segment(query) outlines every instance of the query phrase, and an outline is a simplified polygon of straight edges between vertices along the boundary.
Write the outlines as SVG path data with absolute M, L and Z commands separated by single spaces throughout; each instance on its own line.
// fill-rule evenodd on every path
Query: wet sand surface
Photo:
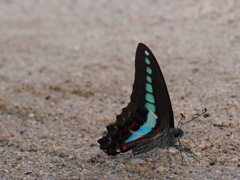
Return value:
M 109 1 L 105 0 L 95 1 L 49 1 L 43 0 L 29 1 L 4 0 L 0 2 L 0 144 L 0 179 L 200 179 L 240 179 L 240 116 L 239 111 L 240 93 L 240 0 L 217 1 L 194 1 L 190 0 L 176 1 L 157 1 L 153 0 L 139 1 Z M 157 58 L 163 72 L 171 98 L 175 117 L 175 124 L 179 121 L 181 112 L 185 115 L 187 120 L 204 108 L 208 109 L 208 113 L 183 127 L 185 134 L 181 143 L 192 147 L 195 158 L 184 157 L 184 164 L 179 151 L 171 148 L 169 153 L 163 149 L 155 149 L 142 155 L 134 156 L 129 152 L 115 156 L 109 156 L 99 149 L 98 139 L 104 135 L 106 125 L 114 122 L 117 114 L 129 103 L 134 77 L 134 57 L 138 42 L 146 43 Z

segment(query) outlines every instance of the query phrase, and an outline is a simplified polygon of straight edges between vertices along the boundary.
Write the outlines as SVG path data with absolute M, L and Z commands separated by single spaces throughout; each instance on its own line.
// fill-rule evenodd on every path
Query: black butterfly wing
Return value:
M 134 145 L 136 140 L 132 140 L 129 141 L 128 139 L 133 136 L 135 131 L 138 131 L 141 126 L 146 122 L 147 115 L 149 111 L 146 108 L 142 107 L 137 107 L 136 105 L 129 103 L 127 107 L 123 108 L 122 113 L 117 116 L 116 119 L 117 119 L 115 123 L 108 126 L 107 127 L 107 135 L 97 141 L 100 145 L 100 149 L 104 150 L 108 155 L 114 155 L 121 152 L 125 152 L 131 149 Z M 138 137 L 137 141 L 139 141 Z
M 124 152 L 132 149 L 135 145 L 148 140 L 152 139 L 163 132 L 171 127 L 174 128 L 173 113 L 172 108 L 166 85 L 161 71 L 156 59 L 148 47 L 141 43 L 137 46 L 135 65 L 136 70 L 135 74 L 135 78 L 133 86 L 133 91 L 131 95 L 131 101 L 127 107 L 123 109 L 121 114 L 117 116 L 117 120 L 114 124 L 107 126 L 108 132 L 106 136 L 98 140 L 100 144 L 100 148 L 110 155 L 114 155 L 120 152 Z
M 163 128 L 174 128 L 174 120 L 172 107 L 170 99 L 165 81 L 163 75 L 155 57 L 151 51 L 145 44 L 139 43 L 136 53 L 135 69 L 136 69 L 134 82 L 133 87 L 133 91 L 131 95 L 131 103 L 135 104 L 139 106 L 144 106 L 151 111 L 157 115 L 158 119 L 158 123 L 163 124 Z M 146 99 L 146 93 L 153 94 L 155 103 L 150 102 L 146 105 L 148 102 Z M 147 86 L 152 85 L 153 93 L 147 91 Z

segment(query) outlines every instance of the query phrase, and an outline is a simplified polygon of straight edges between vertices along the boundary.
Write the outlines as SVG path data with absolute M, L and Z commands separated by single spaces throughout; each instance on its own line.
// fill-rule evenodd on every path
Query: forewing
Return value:
M 170 128 L 174 128 L 174 121 L 172 108 L 166 84 L 163 75 L 159 66 L 156 59 L 153 54 L 147 46 L 141 43 L 138 46 L 136 53 L 135 69 L 136 69 L 134 82 L 133 87 L 133 91 L 131 95 L 131 103 L 141 106 L 145 107 L 154 113 L 155 113 L 158 118 L 157 121 L 157 125 L 154 129 L 158 129 L 161 124 L 163 125 L 162 128 L 166 129 Z

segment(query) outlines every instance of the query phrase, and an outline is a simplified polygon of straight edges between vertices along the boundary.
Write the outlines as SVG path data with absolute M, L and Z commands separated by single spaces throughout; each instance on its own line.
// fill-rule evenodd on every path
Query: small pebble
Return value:
M 91 147 L 95 147 L 97 145 L 95 143 L 91 143 L 90 146 Z
M 34 114 L 33 113 L 29 113 L 28 116 L 29 118 L 33 118 L 34 116 Z
M 162 166 L 159 166 L 157 169 L 157 171 L 161 174 L 163 174 L 166 170 L 166 168 Z
M 68 158 L 71 160 L 75 158 L 74 156 L 70 155 Z
M 20 165 L 19 163 L 15 168 L 16 170 L 20 170 L 22 167 L 21 163 Z
M 40 172 L 37 173 L 37 176 L 41 177 L 45 174 L 44 173 L 40 171 Z
M 178 150 L 176 149 L 171 149 L 173 148 L 169 149 L 169 153 L 173 156 L 176 156 L 178 152 Z
M 142 159 L 136 158 L 135 159 L 131 159 L 129 163 L 132 165 L 141 164 L 145 163 L 146 162 Z
M 22 157 L 19 157 L 15 159 L 18 161 L 22 160 Z
M 29 171 L 29 172 L 24 173 L 27 175 L 33 174 L 32 173 L 34 172 Z
M 210 117 L 210 114 L 206 113 L 202 116 L 205 118 Z
M 26 133 L 26 130 L 20 130 L 20 132 L 19 130 L 20 134 L 24 134 L 25 131 Z
M 143 174 L 147 171 L 145 168 L 141 167 L 140 166 L 139 171 L 142 175 Z
M 240 160 L 238 158 L 234 158 L 230 160 L 233 162 L 238 162 Z
M 45 100 L 48 100 L 52 97 L 49 95 L 45 97 Z
M 211 166 L 215 165 L 215 161 L 210 161 L 210 166 Z
M 200 149 L 204 150 L 209 148 L 210 146 L 206 144 L 201 144 L 203 145 L 199 145 Z

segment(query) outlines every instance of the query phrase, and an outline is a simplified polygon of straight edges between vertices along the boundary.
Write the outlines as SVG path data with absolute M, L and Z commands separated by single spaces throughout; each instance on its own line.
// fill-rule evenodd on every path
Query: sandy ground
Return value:
M 2 0 L 0 4 L 0 164 L 0 179 L 200 179 L 240 179 L 240 116 L 239 112 L 240 92 L 240 0 L 209 0 L 197 1 L 193 0 L 171 1 L 166 0 L 122 1 L 99 0 L 79 1 L 38 0 L 32 1 Z M 96 141 L 106 132 L 105 126 L 115 121 L 115 117 L 128 102 L 131 93 L 134 74 L 134 56 L 138 42 L 146 43 L 156 56 L 164 74 L 175 114 L 175 121 L 179 122 L 181 112 L 190 119 L 194 113 L 199 112 L 206 106 L 208 114 L 191 123 L 186 124 L 183 128 L 186 133 L 181 143 L 194 147 L 192 151 L 198 160 L 186 156 L 184 165 L 177 150 L 170 149 L 171 161 L 167 157 L 167 150 L 157 149 L 135 157 L 129 152 L 112 157 L 101 151 Z

